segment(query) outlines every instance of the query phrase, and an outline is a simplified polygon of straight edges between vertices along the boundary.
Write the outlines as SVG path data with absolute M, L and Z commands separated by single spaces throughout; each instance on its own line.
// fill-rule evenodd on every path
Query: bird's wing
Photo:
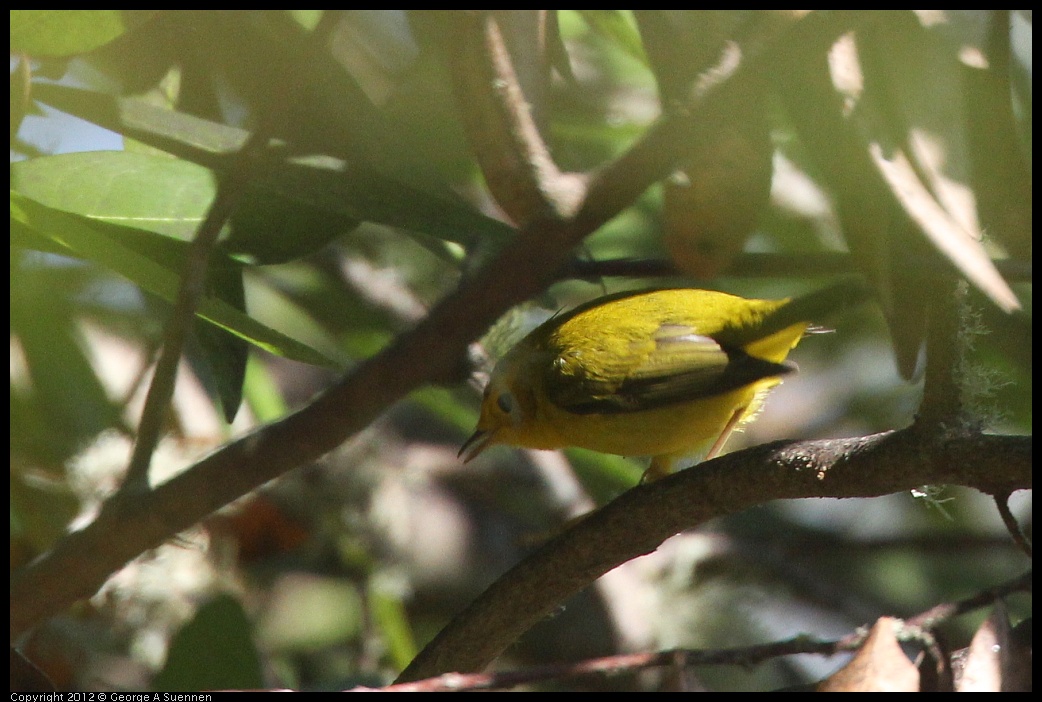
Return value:
M 689 326 L 678 324 L 662 324 L 650 338 L 637 341 L 616 341 L 616 346 L 597 353 L 585 348 L 583 355 L 562 349 L 547 374 L 545 387 L 550 400 L 563 409 L 577 414 L 620 413 L 644 410 L 719 395 L 769 377 L 779 376 L 794 371 L 797 367 L 791 362 L 776 363 L 751 356 L 738 347 L 726 347 L 711 337 L 698 334 Z

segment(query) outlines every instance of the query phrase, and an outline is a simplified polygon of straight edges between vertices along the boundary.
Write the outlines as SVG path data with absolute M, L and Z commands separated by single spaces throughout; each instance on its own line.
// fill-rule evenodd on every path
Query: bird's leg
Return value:
M 672 473 L 674 468 L 675 457 L 662 455 L 653 457 L 648 468 L 641 477 L 640 484 L 650 483 L 665 477 Z
M 663 455 L 653 457 L 649 466 L 642 476 L 640 483 L 643 484 L 653 482 L 671 474 L 675 467 L 676 457 Z M 738 425 L 748 409 L 748 406 L 741 406 L 734 411 L 721 433 L 702 460 L 708 460 L 716 457 L 722 449 L 730 435 Z

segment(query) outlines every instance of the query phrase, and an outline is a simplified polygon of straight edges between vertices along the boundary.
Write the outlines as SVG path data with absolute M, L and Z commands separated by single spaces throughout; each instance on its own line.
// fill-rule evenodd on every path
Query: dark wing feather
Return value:
M 684 325 L 669 324 L 661 326 L 646 350 L 633 352 L 638 361 L 605 378 L 595 376 L 582 366 L 581 359 L 563 359 L 555 367 L 554 375 L 547 381 L 547 393 L 550 399 L 561 408 L 577 414 L 609 414 L 639 411 L 705 398 L 729 392 L 762 379 L 787 374 L 797 369 L 792 362 L 776 363 L 750 356 L 739 348 L 728 348 L 709 337 L 697 334 Z

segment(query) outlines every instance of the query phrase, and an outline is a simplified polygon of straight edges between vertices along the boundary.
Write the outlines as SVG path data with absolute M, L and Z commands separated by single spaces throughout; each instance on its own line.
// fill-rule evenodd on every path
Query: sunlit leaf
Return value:
M 620 10 L 582 10 L 578 12 L 591 28 L 597 33 L 609 38 L 628 54 L 647 66 L 648 61 L 639 32 L 630 17 Z
M 127 29 L 145 20 L 156 11 L 110 10 L 10 10 L 10 52 L 22 52 L 35 56 L 61 57 L 90 51 L 103 45 L 122 35 Z
M 171 303 L 177 298 L 180 270 L 142 254 L 127 245 L 122 236 L 117 236 L 115 226 L 44 206 L 16 193 L 11 193 L 11 214 L 12 226 L 19 245 L 48 250 L 58 249 L 67 255 L 92 261 L 127 278 L 144 289 Z M 197 314 L 211 323 L 271 353 L 310 364 L 334 367 L 338 364 L 321 353 L 262 324 L 226 302 L 212 295 L 204 295 Z M 130 238 L 133 232 L 120 232 Z M 42 240 L 39 246 L 34 245 L 36 240 Z
M 512 227 L 477 212 L 461 200 L 448 196 L 431 194 L 398 182 L 363 162 L 351 163 L 329 156 L 284 157 L 277 143 L 274 154 L 257 162 L 237 221 L 244 223 L 243 231 L 236 231 L 229 245 L 255 256 L 262 262 L 278 262 L 313 251 L 316 245 L 342 233 L 356 219 L 393 226 L 466 245 L 482 239 L 502 243 L 513 233 Z M 120 98 L 58 86 L 39 86 L 35 96 L 51 105 L 193 162 L 219 171 L 232 166 L 232 155 L 247 140 L 248 132 L 155 107 L 134 99 Z M 273 215 L 281 230 L 270 224 Z M 321 226 L 323 216 L 333 223 Z

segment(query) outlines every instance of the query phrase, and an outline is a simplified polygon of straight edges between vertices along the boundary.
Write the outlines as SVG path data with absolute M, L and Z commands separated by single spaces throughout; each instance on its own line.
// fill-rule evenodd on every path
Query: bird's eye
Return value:
M 497 398 L 496 402 L 499 409 L 506 414 L 511 414 L 513 407 L 513 403 L 512 396 L 508 393 L 503 393 Z

